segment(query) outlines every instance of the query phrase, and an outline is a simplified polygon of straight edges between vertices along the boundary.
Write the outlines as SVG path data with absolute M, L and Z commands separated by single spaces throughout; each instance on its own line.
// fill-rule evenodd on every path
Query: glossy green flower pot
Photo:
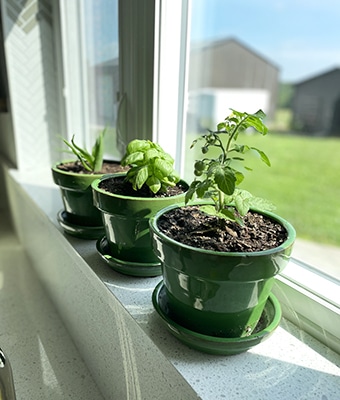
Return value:
M 183 202 L 185 194 L 170 197 L 156 198 L 135 197 L 113 194 L 98 187 L 101 180 L 119 176 L 119 174 L 105 175 L 102 179 L 97 179 L 92 183 L 93 197 L 94 204 L 102 214 L 106 236 L 112 256 L 122 261 L 128 262 L 149 263 L 160 263 L 152 250 L 149 229 L 149 219 L 159 210 L 170 205 Z M 188 186 L 185 182 L 180 182 L 185 186 Z
M 64 171 L 57 168 L 60 163 L 56 163 L 52 168 L 52 174 L 54 182 L 59 186 L 65 211 L 67 215 L 68 222 L 75 225 L 92 227 L 93 226 L 102 226 L 102 221 L 100 212 L 94 207 L 93 202 L 91 185 L 94 180 L 102 176 L 104 174 L 82 174 Z
M 150 231 L 155 254 L 162 263 L 162 274 L 170 311 L 176 318 L 176 322 L 182 326 L 199 333 L 212 336 L 223 337 L 242 337 L 250 335 L 258 323 L 271 291 L 274 281 L 274 277 L 281 272 L 288 263 L 295 237 L 295 231 L 291 224 L 280 217 L 270 213 L 261 213 L 283 224 L 288 233 L 287 240 L 280 246 L 274 249 L 259 252 L 247 253 L 235 252 L 231 253 L 203 250 L 182 244 L 169 238 L 159 230 L 156 222 L 163 213 L 175 207 L 172 206 L 162 210 L 150 219 Z

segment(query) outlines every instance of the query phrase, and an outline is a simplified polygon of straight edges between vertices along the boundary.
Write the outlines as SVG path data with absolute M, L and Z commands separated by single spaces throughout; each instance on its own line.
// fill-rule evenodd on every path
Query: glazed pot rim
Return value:
M 296 236 L 296 232 L 292 224 L 282 217 L 272 212 L 266 211 L 261 211 L 255 208 L 251 208 L 251 210 L 263 215 L 267 216 L 279 223 L 286 229 L 288 236 L 286 240 L 279 246 L 266 250 L 250 252 L 226 252 L 204 249 L 184 244 L 171 238 L 159 230 L 157 223 L 160 216 L 170 210 L 186 206 L 208 204 L 213 204 L 209 201 L 196 201 L 190 204 L 181 203 L 165 207 L 157 212 L 154 216 L 150 218 L 149 224 L 151 233 L 154 233 L 164 240 L 165 240 L 172 244 L 187 250 L 196 251 L 203 254 L 218 255 L 223 257 L 248 256 L 246 257 L 261 256 L 265 256 L 277 253 L 291 247 L 294 243 Z
M 130 196 L 118 194 L 111 193 L 105 190 L 98 187 L 99 183 L 104 180 L 113 178 L 116 177 L 123 176 L 127 173 L 116 173 L 112 174 L 106 174 L 101 177 L 100 177 L 93 181 L 91 185 L 93 190 L 103 195 L 119 199 L 123 199 L 133 201 L 148 202 L 154 200 L 162 201 L 163 200 L 175 199 L 178 198 L 183 197 L 183 193 L 178 194 L 173 196 L 163 197 L 146 197 Z M 183 180 L 181 178 L 179 182 L 183 183 L 187 185 L 187 183 Z
M 77 176 L 87 177 L 91 177 L 93 178 L 95 176 L 99 178 L 105 174 L 97 172 L 86 174 L 69 171 L 62 170 L 58 168 L 58 165 L 65 163 L 78 161 L 75 159 L 68 159 L 66 160 L 62 160 L 57 162 L 53 164 L 51 169 L 55 172 L 63 175 L 72 176 L 79 177 Z M 106 162 L 114 162 L 112 163 L 118 162 L 119 164 L 119 161 L 111 160 L 103 160 Z

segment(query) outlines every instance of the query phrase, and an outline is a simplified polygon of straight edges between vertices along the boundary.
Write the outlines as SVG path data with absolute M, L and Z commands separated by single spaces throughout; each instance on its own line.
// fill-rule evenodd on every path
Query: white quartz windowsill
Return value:
M 279 327 L 268 340 L 245 353 L 234 356 L 213 356 L 189 349 L 178 341 L 167 331 L 158 315 L 153 308 L 151 300 L 152 291 L 161 278 L 136 278 L 122 275 L 109 268 L 96 252 L 95 241 L 82 240 L 65 235 L 59 226 L 56 217 L 57 213 L 62 207 L 58 189 L 49 178 L 39 180 L 45 183 L 40 185 L 30 177 L 21 176 L 16 171 L 12 171 L 11 176 L 35 204 L 48 218 L 51 224 L 72 246 L 74 250 L 86 264 L 89 276 L 96 276 L 102 284 L 100 290 L 104 291 L 108 289 L 113 298 L 118 299 L 122 306 L 131 315 L 134 322 L 151 341 L 147 341 L 147 346 L 155 346 L 199 396 L 203 399 L 299 399 L 315 398 L 328 400 L 340 398 L 340 356 L 283 318 Z M 175 397 L 181 400 L 181 392 L 179 388 Z M 138 371 L 130 371 L 126 369 L 126 374 L 138 374 Z M 163 399 L 173 398 L 165 393 Z M 137 394 L 134 398 L 146 398 Z M 127 338 L 132 332 L 126 332 Z M 77 337 L 72 338 L 77 344 Z M 98 342 L 102 339 L 97 337 Z M 149 351 L 146 347 L 145 352 Z

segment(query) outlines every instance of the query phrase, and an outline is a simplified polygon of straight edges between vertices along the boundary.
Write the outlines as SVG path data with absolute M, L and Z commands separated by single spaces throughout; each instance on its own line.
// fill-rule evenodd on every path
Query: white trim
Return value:
M 340 283 L 337 279 L 326 274 L 319 270 L 293 258 L 292 260 L 282 274 L 285 278 L 301 287 L 319 297 L 328 303 L 340 308 L 340 292 L 339 287 Z
M 185 138 L 187 77 L 188 63 L 187 50 L 189 47 L 190 6 L 191 0 L 177 1 L 171 1 L 156 1 L 155 50 L 154 106 L 153 127 L 153 140 L 159 143 L 168 152 L 175 158 L 176 168 L 180 171 L 182 168 L 183 150 L 184 146 L 182 145 Z
M 64 78 L 63 97 L 64 95 L 66 114 L 66 132 L 64 136 L 71 140 L 73 134 L 80 139 L 83 138 L 83 145 L 87 144 L 88 140 L 88 120 L 86 116 L 87 92 L 87 87 L 84 74 L 86 70 L 84 63 L 84 53 L 83 26 L 82 20 L 83 16 L 81 4 L 78 0 L 72 1 L 60 0 L 60 26 L 62 46 L 63 72 Z
M 284 316 L 305 331 L 315 337 L 336 352 L 340 353 L 340 332 L 339 328 L 340 324 L 339 287 L 339 282 L 321 273 L 299 263 L 292 259 L 282 275 L 278 276 L 273 292 L 278 298 L 282 307 Z

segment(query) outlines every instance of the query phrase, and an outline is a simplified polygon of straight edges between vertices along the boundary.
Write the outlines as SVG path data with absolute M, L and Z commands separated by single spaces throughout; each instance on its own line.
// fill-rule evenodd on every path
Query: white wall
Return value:
M 13 0 L 1 0 L 3 29 L 4 33 L 4 42 L 10 97 L 10 108 L 13 120 L 14 138 L 9 149 L 9 158 L 13 158 L 13 142 L 15 141 L 17 164 L 19 169 L 35 170 L 44 166 L 50 166 L 55 157 L 58 146 L 57 134 L 61 134 L 59 120 L 60 120 L 58 90 L 57 61 L 55 57 L 55 39 L 52 20 L 53 16 L 51 2 L 44 0 L 35 0 L 24 2 L 20 2 Z

